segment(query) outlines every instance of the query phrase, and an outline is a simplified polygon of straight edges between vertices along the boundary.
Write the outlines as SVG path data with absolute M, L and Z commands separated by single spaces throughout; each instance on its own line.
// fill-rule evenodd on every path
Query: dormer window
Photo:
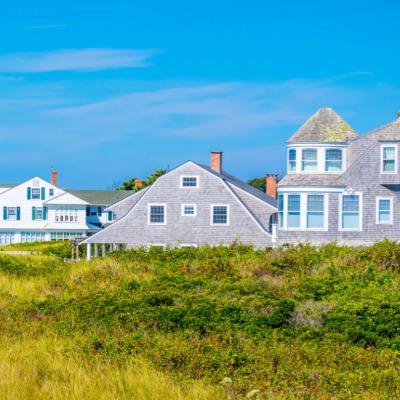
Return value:
M 325 155 L 326 155 L 325 160 L 325 168 L 326 172 L 334 172 L 341 171 L 342 169 L 342 150 L 338 149 L 327 149 Z
M 186 188 L 197 188 L 198 186 L 198 176 L 181 176 L 181 187 Z
M 395 174 L 397 170 L 397 146 L 393 145 L 384 145 L 381 149 L 381 159 L 382 157 L 381 166 L 381 172 L 384 173 L 391 174 Z
M 317 150 L 315 149 L 303 149 L 302 152 L 302 171 L 306 172 L 317 171 Z
M 296 171 L 297 155 L 296 149 L 289 149 L 289 153 L 288 156 L 289 160 L 289 164 L 288 166 L 289 172 L 294 172 Z

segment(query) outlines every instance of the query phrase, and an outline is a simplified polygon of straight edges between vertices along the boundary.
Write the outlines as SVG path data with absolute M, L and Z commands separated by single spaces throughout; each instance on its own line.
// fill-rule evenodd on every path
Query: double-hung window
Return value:
M 212 225 L 228 225 L 229 223 L 229 206 L 227 205 L 212 205 L 212 217 L 211 221 Z
M 317 149 L 303 149 L 302 152 L 302 171 L 316 171 L 318 166 L 317 159 Z
M 396 173 L 397 167 L 397 146 L 389 145 L 383 145 L 381 151 L 382 157 L 381 172 L 384 173 Z
M 296 170 L 297 157 L 297 153 L 296 149 L 289 149 L 288 158 L 289 158 L 289 162 L 288 166 L 289 172 L 295 172 Z
M 7 210 L 7 220 L 11 220 L 12 221 L 17 220 L 17 207 L 8 207 Z
M 193 188 L 197 188 L 198 186 L 198 177 L 196 176 L 182 176 L 181 179 L 181 187 Z
M 342 170 L 342 150 L 340 149 L 327 149 L 325 153 L 325 170 L 328 172 L 337 172 Z
M 299 194 L 290 194 L 286 197 L 288 197 L 288 202 L 287 209 L 288 207 L 287 220 L 287 227 L 290 229 L 296 228 L 300 228 L 300 208 L 301 202 L 300 200 L 301 198 Z
M 343 230 L 360 230 L 361 224 L 360 207 L 361 209 L 360 203 L 361 203 L 360 199 L 360 195 L 356 194 L 349 195 L 342 195 L 342 208 L 341 225 Z
M 182 207 L 182 216 L 196 216 L 196 204 L 183 204 Z
M 31 198 L 34 200 L 40 200 L 41 198 L 41 189 L 39 188 L 32 188 L 31 191 Z
M 393 215 L 392 198 L 379 198 L 378 196 L 377 201 L 377 224 L 392 224 L 393 222 Z
M 166 224 L 166 205 L 162 204 L 150 204 L 149 207 L 149 224 L 152 225 L 162 225 Z
M 307 198 L 307 229 L 324 229 L 324 195 L 318 194 L 309 194 Z
M 281 230 L 284 226 L 284 196 L 283 194 L 279 194 L 278 197 L 278 207 L 279 211 L 278 218 L 278 225 Z

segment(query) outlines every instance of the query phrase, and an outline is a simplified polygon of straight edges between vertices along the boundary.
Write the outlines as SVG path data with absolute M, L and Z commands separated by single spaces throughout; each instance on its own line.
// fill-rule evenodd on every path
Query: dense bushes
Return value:
M 397 397 L 400 381 L 396 369 L 400 352 L 400 245 L 387 241 L 369 247 L 351 248 L 331 244 L 317 248 L 307 245 L 262 251 L 239 245 L 230 247 L 147 251 L 143 249 L 115 253 L 105 259 L 98 258 L 89 263 L 64 264 L 60 257 L 45 255 L 16 257 L 0 254 L 0 344 L 8 338 L 69 338 L 75 349 L 65 348 L 63 352 L 74 352 L 89 362 L 126 364 L 140 357 L 158 370 L 169 373 L 179 382 L 199 380 L 215 385 L 218 391 L 227 391 L 218 384 L 226 377 L 230 377 L 229 396 L 240 399 L 253 389 L 260 390 L 260 398 L 314 398 Z M 51 255 L 51 243 L 46 252 Z

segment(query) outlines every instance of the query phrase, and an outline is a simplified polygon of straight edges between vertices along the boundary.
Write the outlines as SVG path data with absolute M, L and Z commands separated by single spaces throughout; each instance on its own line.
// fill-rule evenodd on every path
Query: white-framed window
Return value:
M 300 194 L 288 194 L 287 199 L 288 199 L 287 210 L 287 228 L 290 229 L 299 229 L 301 225 L 301 198 Z
M 279 194 L 278 197 L 278 227 L 281 229 L 285 228 L 284 227 L 284 217 L 285 209 L 284 211 L 285 202 L 285 198 L 283 194 Z
M 54 188 L 49 188 L 49 197 L 50 197 L 54 196 Z
M 325 196 L 322 194 L 307 194 L 307 229 L 324 229 L 325 221 Z
M 362 229 L 362 193 L 355 193 L 353 194 L 342 194 L 340 197 L 340 229 L 343 230 L 357 231 Z
M 4 245 L 13 244 L 15 243 L 15 233 L 13 232 L 0 232 L 0 245 Z
M 377 197 L 376 202 L 376 223 L 379 224 L 392 224 L 393 222 L 393 198 L 389 197 Z
M 34 200 L 40 200 L 41 198 L 41 188 L 32 188 L 31 191 L 31 198 Z
M 60 207 L 55 210 L 55 222 L 70 223 L 74 222 L 78 222 L 78 210 L 73 208 L 64 207 Z
M 191 216 L 193 217 L 197 215 L 197 208 L 196 204 L 182 204 L 182 208 L 181 213 L 182 216 Z
M 44 211 L 42 207 L 36 207 L 35 209 L 35 213 L 34 215 L 36 220 L 43 220 L 44 218 Z
M 198 246 L 198 244 L 192 243 L 181 243 L 180 246 L 182 248 L 197 248 Z
M 21 242 L 23 243 L 38 242 L 42 242 L 46 240 L 45 233 L 46 232 L 21 232 Z
M 9 220 L 13 221 L 17 220 L 17 207 L 8 207 L 7 210 L 7 220 Z
M 76 238 L 80 237 L 84 237 L 83 232 L 63 232 L 59 231 L 57 232 L 51 232 L 51 239 L 52 241 L 59 240 L 67 240 Z
M 213 204 L 215 205 L 211 205 L 211 225 L 229 225 L 229 205 L 221 204 Z
M 194 175 L 183 175 L 185 176 L 181 176 L 181 180 L 180 184 L 181 188 L 198 188 L 199 186 L 199 177 Z
M 166 208 L 166 204 L 149 204 L 148 207 L 148 221 L 149 225 L 165 225 L 166 223 L 167 212 Z
M 288 154 L 288 171 L 291 172 L 296 172 L 297 166 L 297 150 L 295 149 L 289 149 Z
M 317 149 L 302 149 L 302 171 L 306 172 L 311 171 L 317 171 L 318 165 L 318 154 Z
M 392 144 L 390 145 L 382 145 L 381 148 L 381 173 L 390 174 L 396 174 L 397 172 L 397 145 Z
M 328 172 L 338 172 L 342 171 L 343 165 L 343 151 L 340 149 L 326 149 L 325 154 L 325 171 Z

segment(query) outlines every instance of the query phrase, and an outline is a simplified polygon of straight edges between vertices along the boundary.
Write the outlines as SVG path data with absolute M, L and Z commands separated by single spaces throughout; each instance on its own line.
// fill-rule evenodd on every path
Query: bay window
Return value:
M 302 171 L 316 171 L 318 163 L 317 162 L 317 150 L 315 149 L 303 149 L 302 152 Z
M 348 195 L 342 195 L 341 224 L 342 230 L 360 230 L 361 226 L 360 207 L 360 194 L 350 194 Z
M 297 157 L 297 153 L 296 149 L 289 149 L 289 155 L 288 153 L 289 163 L 289 167 L 288 165 L 289 172 L 294 172 L 296 171 Z
M 287 226 L 289 229 L 292 228 L 300 228 L 300 195 L 298 194 L 289 194 L 288 197 L 288 203 L 287 222 Z
M 338 149 L 327 149 L 325 153 L 325 170 L 328 172 L 332 172 L 341 171 L 342 169 L 342 150 Z
M 324 195 L 318 194 L 309 194 L 307 198 L 307 229 L 324 229 Z
M 278 225 L 281 230 L 284 226 L 284 196 L 283 194 L 279 194 L 278 197 L 278 211 L 279 209 L 278 218 Z

